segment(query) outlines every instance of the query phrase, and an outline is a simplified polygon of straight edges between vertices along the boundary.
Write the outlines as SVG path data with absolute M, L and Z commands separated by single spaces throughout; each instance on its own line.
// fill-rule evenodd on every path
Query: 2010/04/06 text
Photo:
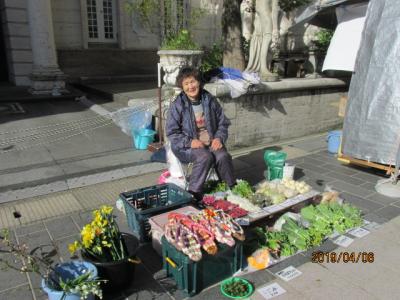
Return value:
M 373 263 L 375 258 L 373 252 L 329 252 L 317 251 L 312 253 L 312 262 L 315 263 L 341 263 L 339 262 L 346 263 Z

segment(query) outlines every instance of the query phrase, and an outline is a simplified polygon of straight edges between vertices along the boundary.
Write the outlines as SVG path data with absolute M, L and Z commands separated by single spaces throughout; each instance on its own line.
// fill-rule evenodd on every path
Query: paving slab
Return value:
M 20 273 L 19 271 L 8 268 L 4 266 L 3 262 L 1 262 L 0 267 L 1 265 L 0 280 L 0 299 L 2 299 L 2 296 L 1 296 L 4 291 L 14 287 L 24 285 L 28 283 L 28 279 L 26 275 L 27 274 Z M 0 254 L 0 259 L 13 265 L 15 265 L 14 263 L 15 257 L 9 254 Z M 22 267 L 22 263 L 18 263 L 17 265 L 18 267 Z
M 378 216 L 385 218 L 389 220 L 398 217 L 400 214 L 400 207 L 390 205 L 380 209 L 375 212 Z
M 366 189 L 359 186 L 354 185 L 341 181 L 334 181 L 336 182 L 332 183 L 332 187 L 339 191 L 343 191 L 362 197 L 366 197 L 372 194 L 372 192 L 371 191 Z
M 0 299 L 9 300 L 22 300 L 20 299 L 28 300 L 32 300 L 34 299 L 32 293 L 28 284 L 27 284 L 14 288 L 13 288 L 3 292 L 0 292 Z
M 276 283 L 280 285 L 286 292 L 283 294 L 279 296 L 274 297 L 273 299 L 281 300 L 300 299 L 308 299 L 303 293 L 301 290 L 297 290 L 287 283 L 281 280 L 277 279 L 274 280 L 262 285 L 258 288 L 257 288 L 253 294 L 250 299 L 253 300 L 265 300 L 265 298 L 258 292 L 260 288 L 262 288 L 271 284 Z
M 43 222 L 38 222 L 36 223 L 32 223 L 28 225 L 15 228 L 15 233 L 16 231 L 17 236 L 23 236 L 27 234 L 41 231 L 45 231 L 46 229 Z
M 362 184 L 366 182 L 364 181 L 345 174 L 336 172 L 337 171 L 333 171 L 326 174 L 325 175 L 347 183 L 358 186 L 362 185 Z
M 379 203 L 386 205 L 392 204 L 398 201 L 400 201 L 400 198 L 395 198 L 387 197 L 381 194 L 377 193 L 374 193 L 369 196 L 366 198 L 373 201 Z
M 50 220 L 44 222 L 47 230 L 50 236 L 53 240 L 55 240 L 72 235 L 78 233 L 78 229 L 72 218 L 69 216 L 65 216 L 67 217 L 58 218 Z
M 69 214 L 73 212 L 83 210 L 81 205 L 72 194 L 64 192 L 60 193 L 57 193 L 40 198 L 36 198 L 28 203 L 23 201 L 15 205 L 15 209 L 21 214 L 20 222 L 23 224 L 31 223 L 35 221 L 44 220 L 53 217 Z
M 297 165 L 297 167 L 303 169 L 307 169 L 314 172 L 321 174 L 329 173 L 330 171 L 330 169 L 322 167 L 317 166 L 306 162 L 300 163 L 302 164 Z
M 6 174 L 0 175 L 0 187 L 7 187 L 8 190 L 12 187 L 20 187 L 26 185 L 27 182 L 32 182 L 31 185 L 36 185 L 42 183 L 46 183 L 50 180 L 56 180 L 64 176 L 64 172 L 60 166 L 55 165 L 47 167 L 39 168 L 33 168 L 29 170 L 21 171 L 15 173 L 9 172 Z
M 293 288 L 299 291 L 308 299 L 321 299 L 322 295 L 324 299 L 378 299 L 366 291 L 350 281 L 330 271 L 318 264 L 308 263 L 298 268 L 303 274 L 286 283 Z

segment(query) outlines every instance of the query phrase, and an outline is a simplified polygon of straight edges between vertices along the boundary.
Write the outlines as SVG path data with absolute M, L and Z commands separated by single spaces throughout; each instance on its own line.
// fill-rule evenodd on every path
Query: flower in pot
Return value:
M 133 235 L 126 233 L 121 233 L 113 215 L 113 208 L 109 206 L 102 206 L 100 209 L 93 211 L 93 220 L 89 223 L 85 225 L 81 231 L 80 239 L 69 245 L 69 249 L 72 255 L 80 248 L 83 258 L 94 264 L 98 270 L 100 277 L 108 281 L 104 286 L 105 289 L 112 290 L 123 287 L 132 282 L 134 273 L 134 265 L 139 262 L 136 258 L 136 254 L 139 244 L 138 240 Z
M 5 266 L 23 273 L 37 273 L 42 279 L 42 289 L 47 293 L 49 300 L 76 300 L 85 299 L 94 300 L 95 295 L 102 299 L 102 291 L 100 287 L 101 280 L 97 279 L 97 270 L 95 266 L 89 262 L 77 261 L 73 261 L 55 265 L 54 266 L 49 256 L 50 251 L 43 251 L 44 246 L 40 246 L 31 251 L 25 244 L 21 245 L 10 240 L 8 231 L 6 229 L 0 237 L 0 253 L 12 254 L 12 259 L 7 259 L 7 256 L 0 256 L 0 263 Z

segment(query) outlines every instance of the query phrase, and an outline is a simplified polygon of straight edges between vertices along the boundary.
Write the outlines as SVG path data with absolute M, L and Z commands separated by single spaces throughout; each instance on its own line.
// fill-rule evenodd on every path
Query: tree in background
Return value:
M 241 0 L 224 0 L 223 3 L 222 26 L 223 42 L 223 66 L 237 69 L 244 70 L 245 66 L 245 62 L 241 38 L 241 21 L 240 8 Z

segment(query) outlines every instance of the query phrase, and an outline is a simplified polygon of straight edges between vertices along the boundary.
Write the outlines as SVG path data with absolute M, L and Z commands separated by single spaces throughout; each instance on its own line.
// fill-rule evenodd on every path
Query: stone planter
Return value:
M 199 50 L 161 50 L 156 53 L 160 56 L 160 63 L 165 73 L 163 79 L 165 83 L 169 86 L 175 86 L 177 76 L 180 69 L 184 66 L 192 66 L 197 68 L 200 67 L 201 62 L 201 58 L 204 52 L 205 51 Z

